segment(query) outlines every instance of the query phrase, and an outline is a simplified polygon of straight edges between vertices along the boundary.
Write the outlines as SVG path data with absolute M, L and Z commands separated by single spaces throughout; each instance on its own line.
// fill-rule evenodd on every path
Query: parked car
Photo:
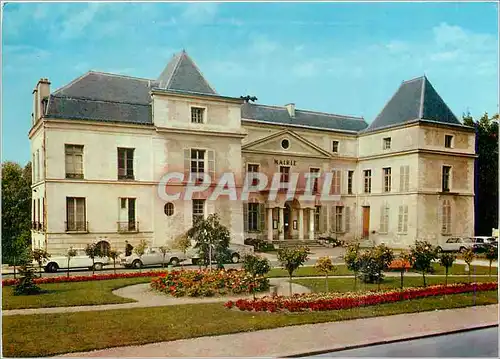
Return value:
M 120 262 L 123 266 L 127 267 L 140 268 L 144 266 L 153 266 L 162 265 L 162 263 L 169 265 L 176 266 L 180 264 L 180 262 L 185 261 L 187 258 L 182 252 L 178 251 L 171 251 L 167 252 L 163 260 L 163 254 L 159 248 L 150 248 L 140 257 L 134 253 L 129 256 L 121 256 Z
M 470 238 L 456 237 L 450 237 L 446 242 L 442 244 L 437 246 L 437 250 L 439 251 L 448 252 L 463 252 L 467 249 L 472 247 L 473 249 L 475 243 Z
M 77 249 L 77 255 L 71 258 L 69 264 L 70 269 L 86 268 L 87 269 L 92 270 L 92 265 L 94 268 L 94 270 L 101 270 L 104 266 L 109 264 L 110 262 L 109 258 L 105 257 L 96 257 L 93 264 L 92 259 L 88 257 L 84 249 Z M 54 255 L 49 258 L 43 262 L 45 272 L 56 272 L 60 269 L 68 269 L 68 257 L 65 255 Z
M 234 263 L 234 264 L 238 263 L 245 254 L 254 252 L 253 246 L 249 245 L 245 245 L 230 243 L 228 250 L 228 256 L 225 262 L 228 263 Z M 200 257 L 197 248 L 192 247 L 188 249 L 187 253 L 193 264 L 198 264 Z M 216 258 L 216 252 L 214 249 L 212 252 L 212 260 L 215 264 Z

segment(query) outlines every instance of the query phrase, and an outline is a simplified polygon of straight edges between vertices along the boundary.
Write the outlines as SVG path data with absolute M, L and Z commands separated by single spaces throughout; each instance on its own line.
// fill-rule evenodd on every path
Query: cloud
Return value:
M 97 14 L 103 4 L 95 2 L 97 3 L 88 3 L 85 8 L 81 11 L 75 11 L 72 9 L 71 13 L 68 13 L 66 18 L 61 25 L 60 32 L 59 34 L 61 38 L 66 39 L 70 39 L 78 37 L 83 34 L 88 25 L 93 21 Z
M 254 35 L 250 37 L 252 37 L 251 44 L 251 50 L 255 53 L 261 55 L 268 55 L 272 53 L 278 49 L 279 45 L 278 43 L 271 40 L 265 35 Z
M 468 36 L 464 30 L 461 27 L 457 26 L 448 25 L 448 24 L 444 22 L 439 25 L 433 28 L 434 38 L 436 43 L 441 46 L 454 45 L 458 45 L 468 38 Z
M 185 7 L 185 10 L 182 12 L 181 17 L 183 20 L 192 23 L 201 24 L 205 24 L 213 22 L 217 14 L 218 7 L 218 3 L 206 2 L 200 2 L 196 3 L 183 4 L 179 6 Z

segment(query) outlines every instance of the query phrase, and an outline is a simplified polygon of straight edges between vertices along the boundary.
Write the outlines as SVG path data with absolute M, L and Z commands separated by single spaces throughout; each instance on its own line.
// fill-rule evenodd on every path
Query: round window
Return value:
M 281 145 L 283 149 L 288 149 L 289 147 L 289 141 L 288 139 L 284 139 L 281 141 Z
M 174 213 L 174 204 L 170 202 L 168 203 L 166 203 L 164 207 L 164 211 L 167 216 L 172 216 Z

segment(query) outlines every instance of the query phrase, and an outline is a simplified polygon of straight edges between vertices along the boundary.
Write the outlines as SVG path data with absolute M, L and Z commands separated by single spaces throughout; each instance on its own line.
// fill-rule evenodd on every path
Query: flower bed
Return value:
M 398 290 L 394 290 L 379 292 L 372 291 L 367 293 L 330 293 L 308 294 L 297 294 L 292 297 L 274 296 L 276 297 L 266 297 L 256 300 L 250 300 L 240 299 L 235 302 L 231 301 L 225 302 L 225 307 L 230 309 L 234 307 L 244 311 L 267 311 L 271 312 L 284 311 L 296 312 L 305 311 L 318 311 L 346 309 L 363 306 L 375 305 L 380 304 L 427 297 L 461 293 L 496 290 L 498 287 L 498 282 L 485 282 L 483 283 L 459 284 L 428 286 L 430 287 L 409 288 L 402 291 Z
M 188 296 L 194 297 L 248 293 L 266 291 L 269 287 L 269 280 L 264 277 L 256 277 L 255 282 L 251 276 L 242 270 L 198 270 L 194 271 L 171 271 L 151 280 L 151 288 L 158 291 L 177 297 Z
M 98 274 L 83 276 L 73 276 L 68 277 L 66 276 L 50 277 L 34 278 L 34 284 L 60 283 L 69 282 L 94 281 L 101 280 L 105 280 L 121 278 L 148 277 L 152 277 L 157 276 L 164 272 L 156 271 L 149 271 L 147 272 L 118 273 L 116 274 Z M 16 285 L 19 281 L 19 279 L 6 279 L 2 281 L 2 286 L 11 286 Z
M 411 268 L 411 265 L 409 261 L 400 259 L 394 259 L 390 264 L 388 268 L 391 270 L 398 270 L 405 269 L 406 271 Z

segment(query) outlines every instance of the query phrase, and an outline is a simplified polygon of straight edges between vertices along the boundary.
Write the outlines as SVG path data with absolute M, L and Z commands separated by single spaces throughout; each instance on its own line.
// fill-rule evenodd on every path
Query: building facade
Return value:
M 33 92 L 32 127 L 29 134 L 33 165 L 33 247 L 45 248 L 51 253 L 64 253 L 71 246 L 78 248 L 95 241 L 121 249 L 126 239 L 133 244 L 144 238 L 151 246 L 160 246 L 185 233 L 197 218 L 218 212 L 223 224 L 230 229 L 233 242 L 243 243 L 244 239 L 259 237 L 270 241 L 313 240 L 327 236 L 350 240 L 366 238 L 395 247 L 406 247 L 419 238 L 438 244 L 451 235 L 473 235 L 473 218 L 475 138 L 473 129 L 461 124 L 425 77 L 404 81 L 370 126 L 363 118 L 301 110 L 291 103 L 281 107 L 261 105 L 238 97 L 228 97 L 217 94 L 185 51 L 175 55 L 157 79 L 143 79 L 91 71 L 52 93 L 48 79 L 40 79 Z M 272 195 L 268 186 L 246 198 L 226 196 L 211 201 L 210 193 L 224 173 L 231 173 L 240 194 L 248 172 L 266 173 L 270 178 L 277 173 L 285 186 L 298 174 L 296 197 L 291 197 L 283 190 Z M 178 193 L 187 191 L 187 177 L 160 186 L 163 176 L 172 172 L 209 174 L 214 182 L 207 190 L 194 193 L 193 199 L 165 201 L 159 192 Z M 324 181 L 322 177 L 313 183 L 313 195 L 303 201 L 300 197 L 308 188 L 304 173 L 332 174 L 328 192 L 339 196 L 333 201 L 322 201 L 320 194 Z

